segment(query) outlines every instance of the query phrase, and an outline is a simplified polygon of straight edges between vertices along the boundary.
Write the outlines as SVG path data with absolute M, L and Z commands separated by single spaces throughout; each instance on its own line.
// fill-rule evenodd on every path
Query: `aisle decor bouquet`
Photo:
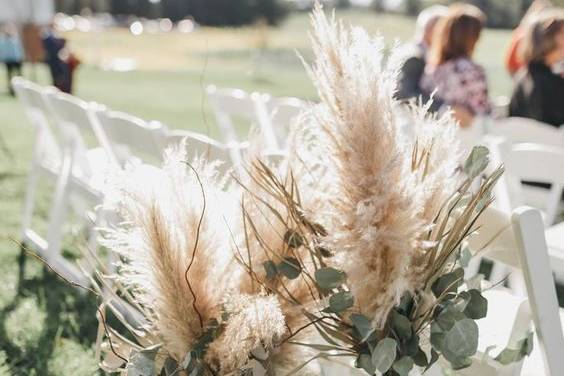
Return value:
M 270 163 L 258 153 L 249 153 L 246 173 L 235 176 L 219 176 L 216 162 L 187 158 L 184 145 L 168 152 L 163 168 L 133 167 L 116 180 L 113 204 L 118 206 L 124 222 L 104 232 L 105 246 L 120 257 L 116 274 L 100 267 L 93 282 L 105 299 L 99 311 L 99 353 L 103 370 L 130 375 L 320 375 L 320 359 L 344 358 L 368 374 L 407 375 L 414 369 L 427 370 L 442 357 L 456 370 L 469 366 L 478 346 L 478 320 L 486 316 L 487 304 L 477 279 L 465 280 L 464 269 L 471 257 L 466 238 L 479 229 L 475 223 L 492 201 L 491 191 L 503 168 L 488 169 L 488 149 L 478 145 L 464 159 L 456 139 L 456 124 L 449 114 L 438 116 L 429 114 L 425 106 L 411 105 L 415 141 L 408 140 L 398 131 L 400 113 L 393 95 L 397 67 L 384 65 L 384 42 L 357 28 L 347 28 L 333 18 L 327 18 L 318 5 L 312 16 L 314 62 L 306 67 L 322 101 L 308 109 L 293 127 L 288 155 L 280 164 Z M 518 361 L 530 351 L 530 341 L 524 341 L 518 349 L 507 349 L 496 359 L 501 362 Z

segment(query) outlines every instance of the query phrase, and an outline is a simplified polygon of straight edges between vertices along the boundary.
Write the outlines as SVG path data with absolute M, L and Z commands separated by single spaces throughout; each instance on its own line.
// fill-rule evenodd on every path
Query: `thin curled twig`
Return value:
M 199 240 L 201 228 L 203 221 L 205 213 L 206 207 L 206 197 L 204 187 L 199 175 L 196 170 L 189 162 L 185 161 L 186 165 L 193 171 L 200 186 L 203 201 L 202 210 L 198 223 L 196 231 L 196 236 L 192 253 L 192 257 L 186 269 L 184 276 L 189 289 L 193 298 L 192 306 L 198 317 L 200 325 L 203 330 L 204 324 L 202 315 L 198 309 L 196 303 L 197 297 L 192 287 L 188 277 L 188 273 L 193 265 L 198 247 Z

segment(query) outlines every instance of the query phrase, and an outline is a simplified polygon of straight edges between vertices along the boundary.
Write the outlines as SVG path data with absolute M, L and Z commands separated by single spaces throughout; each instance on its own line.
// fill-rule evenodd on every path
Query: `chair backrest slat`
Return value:
M 287 140 L 293 125 L 302 111 L 306 108 L 306 103 L 298 98 L 286 97 L 288 98 L 271 98 L 266 102 L 270 123 L 278 144 L 279 148 L 283 150 L 286 148 Z
M 97 111 L 97 117 L 104 132 L 107 137 L 108 143 L 115 158 L 122 164 L 133 158 L 137 158 L 145 163 L 154 164 L 159 164 L 162 160 L 164 149 L 166 145 L 166 130 L 162 124 L 157 122 L 147 122 L 141 119 L 125 113 L 116 111 Z
M 541 209 L 545 210 L 546 214 L 545 219 L 545 224 L 549 225 L 553 224 L 557 217 L 560 200 L 564 185 L 564 147 L 557 147 L 544 144 L 533 144 L 529 143 L 509 144 L 505 143 L 500 146 L 501 159 L 506 167 L 506 173 L 504 179 L 509 190 L 508 194 L 512 202 L 514 207 L 524 204 L 530 204 L 526 201 L 524 188 L 521 184 L 522 181 L 542 183 L 546 183 L 551 185 L 550 191 L 547 190 L 545 194 L 540 194 L 540 202 L 533 205 L 542 205 Z
M 561 353 L 564 348 L 564 340 L 559 313 L 559 308 L 544 232 L 543 220 L 538 210 L 527 208 L 519 208 L 512 214 L 512 221 L 518 245 L 518 254 L 521 265 L 524 265 L 523 270 L 534 322 L 545 364 L 545 372 L 552 376 L 560 375 L 564 369 L 564 358 Z
M 532 119 L 516 117 L 501 119 L 494 122 L 489 131 L 491 134 L 502 137 L 510 143 L 536 143 L 564 147 L 564 132 L 556 127 Z

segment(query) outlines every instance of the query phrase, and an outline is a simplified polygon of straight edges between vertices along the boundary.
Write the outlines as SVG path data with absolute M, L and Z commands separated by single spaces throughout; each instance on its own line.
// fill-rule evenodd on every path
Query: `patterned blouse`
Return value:
M 435 68 L 427 67 L 421 79 L 420 84 L 421 88 L 426 92 L 431 93 L 436 90 L 435 96 L 446 104 L 452 106 L 461 106 L 466 108 L 474 115 L 488 115 L 491 111 L 491 107 L 488 96 L 487 79 L 483 68 L 467 58 L 456 58 L 442 64 Z

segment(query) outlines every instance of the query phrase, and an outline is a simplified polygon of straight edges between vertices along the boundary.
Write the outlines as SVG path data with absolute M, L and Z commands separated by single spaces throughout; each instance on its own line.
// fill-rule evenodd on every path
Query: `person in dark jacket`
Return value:
M 533 19 L 528 27 L 523 52 L 523 59 L 527 64 L 526 68 L 518 73 L 517 80 L 510 103 L 509 115 L 513 116 L 531 118 L 558 127 L 564 124 L 564 9 L 553 9 L 542 13 Z
M 430 94 L 422 90 L 420 86 L 420 81 L 426 65 L 427 52 L 430 46 L 435 26 L 438 20 L 447 13 L 448 8 L 440 5 L 434 5 L 422 11 L 417 18 L 415 41 L 412 45 L 406 46 L 403 55 L 403 63 L 399 72 L 396 95 L 396 99 L 409 101 L 408 100 L 421 98 L 424 103 L 430 99 Z M 437 110 L 441 105 L 440 101 L 435 100 L 432 106 L 432 110 Z

